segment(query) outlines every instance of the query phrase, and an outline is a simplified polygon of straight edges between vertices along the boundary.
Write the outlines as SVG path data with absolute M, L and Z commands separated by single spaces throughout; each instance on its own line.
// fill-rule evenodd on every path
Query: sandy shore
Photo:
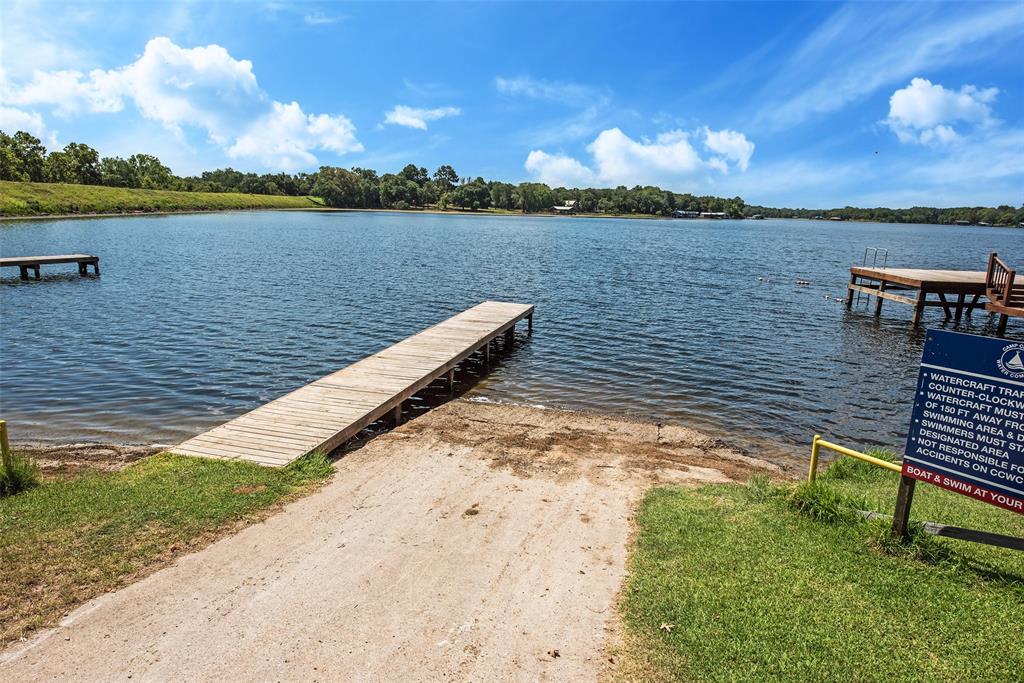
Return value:
M 453 401 L 377 438 L 339 460 L 331 483 L 267 519 L 190 555 L 128 587 L 97 599 L 72 612 L 58 627 L 0 653 L 0 666 L 10 680 L 409 680 L 595 680 L 609 669 L 607 648 L 615 642 L 617 594 L 625 574 L 632 515 L 644 490 L 660 482 L 687 485 L 745 479 L 755 472 L 780 473 L 776 466 L 741 455 L 701 433 L 681 427 L 558 411 Z
M 113 471 L 121 468 L 139 459 L 158 452 L 162 449 L 154 445 L 134 445 L 91 443 L 63 444 L 22 443 L 11 445 L 14 450 L 35 460 L 45 478 L 57 478 L 73 476 L 89 470 Z

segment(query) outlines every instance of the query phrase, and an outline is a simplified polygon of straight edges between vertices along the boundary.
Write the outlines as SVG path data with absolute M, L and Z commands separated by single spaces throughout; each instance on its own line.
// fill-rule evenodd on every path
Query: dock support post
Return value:
M 912 325 L 916 326 L 920 323 L 921 316 L 925 308 L 926 292 L 922 289 L 917 294 L 914 312 L 912 318 Z
M 875 297 L 877 298 L 874 315 L 876 317 L 880 317 L 881 312 L 884 299 L 880 294 L 885 291 L 886 281 L 880 281 L 879 288 L 879 295 Z
M 1005 334 L 1007 326 L 1009 316 L 1006 314 L 1000 314 L 997 328 L 997 332 L 998 336 L 1003 337 Z
M 485 362 L 488 369 L 490 368 L 491 358 L 491 346 L 492 342 L 488 341 L 484 346 L 485 354 Z
M 81 261 L 78 262 L 78 266 L 79 276 L 83 276 L 87 275 L 88 269 L 88 262 Z
M 100 276 L 99 261 L 98 257 L 93 261 L 94 273 L 95 275 Z
M 505 333 L 504 343 L 503 348 L 504 353 L 508 353 L 512 350 L 514 343 L 514 326 L 508 329 Z
M 854 295 L 854 290 L 848 286 L 848 292 L 846 300 L 846 307 L 848 310 L 852 308 L 852 306 Z M 857 280 L 857 275 L 851 274 L 850 282 L 849 285 L 852 286 L 856 284 Z
M 398 427 L 401 423 L 402 403 L 397 404 L 393 410 L 392 417 L 393 427 Z
M 454 394 L 455 382 L 455 370 L 453 367 L 448 373 L 447 378 L 448 382 L 448 386 L 450 395 Z
M 528 327 L 528 335 L 532 335 L 533 333 L 533 315 L 532 313 L 527 317 Z
M 962 293 L 958 295 L 955 311 L 955 320 L 958 324 L 962 319 L 964 309 L 966 294 Z
M 946 320 L 948 320 L 954 316 L 950 308 L 943 292 L 937 292 L 938 296 L 942 304 Z
M 41 280 L 40 265 L 37 264 L 33 266 L 34 270 L 34 275 L 36 280 Z
M 968 318 L 972 317 L 973 310 L 977 305 L 980 298 L 980 294 L 974 294 L 971 301 L 967 306 L 966 315 Z
M 24 265 L 19 266 L 20 274 L 20 280 L 26 281 L 29 279 L 28 274 L 28 267 Z

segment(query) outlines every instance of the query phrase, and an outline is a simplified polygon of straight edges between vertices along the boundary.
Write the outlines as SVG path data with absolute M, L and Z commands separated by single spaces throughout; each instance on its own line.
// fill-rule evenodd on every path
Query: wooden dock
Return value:
M 19 267 L 21 280 L 29 280 L 29 270 L 34 271 L 35 280 L 41 280 L 40 266 L 52 264 L 77 263 L 79 274 L 83 276 L 88 274 L 88 266 L 92 264 L 95 275 L 99 275 L 99 256 L 84 254 L 33 256 L 0 258 L 0 267 Z
M 1004 335 L 1009 317 L 1024 317 L 1024 283 L 1016 283 L 1016 271 L 994 253 L 989 256 L 987 271 L 973 271 L 883 268 L 860 266 L 852 267 L 846 302 L 847 309 L 851 308 L 856 292 L 876 297 L 874 316 L 880 315 L 884 299 L 915 306 L 911 323 L 918 324 L 926 307 L 942 307 L 947 320 L 952 318 L 959 322 L 965 313 L 968 317 L 978 308 L 1000 315 L 996 333 Z M 897 292 L 910 292 L 910 296 Z
M 505 352 L 513 348 L 515 323 L 527 319 L 528 332 L 533 333 L 533 305 L 487 301 L 471 308 L 360 361 L 311 383 L 172 448 L 171 452 L 189 456 L 248 461 L 270 466 L 282 466 L 316 450 L 330 452 L 374 422 L 389 415 L 396 425 L 400 420 L 403 402 L 436 380 L 444 376 L 452 386 L 456 365 L 481 350 L 489 361 L 493 342 L 503 335 Z
M 969 316 L 977 308 L 984 307 L 979 301 L 986 293 L 986 271 L 970 271 L 858 267 L 851 267 L 851 275 L 846 302 L 847 309 L 852 307 L 854 296 L 857 292 L 876 297 L 875 316 L 880 316 L 883 300 L 890 300 L 914 306 L 912 323 L 917 325 L 926 307 L 942 307 L 947 319 L 954 318 L 959 321 L 965 313 Z M 896 292 L 910 292 L 910 296 Z M 951 302 L 947 297 L 956 297 Z

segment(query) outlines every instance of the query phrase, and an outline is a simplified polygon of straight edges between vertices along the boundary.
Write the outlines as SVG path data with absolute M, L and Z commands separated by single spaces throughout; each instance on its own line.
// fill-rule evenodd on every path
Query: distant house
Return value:
M 567 200 L 560 206 L 553 206 L 551 210 L 561 214 L 573 214 L 577 213 L 578 209 L 576 200 Z
M 673 216 L 676 218 L 695 219 L 700 217 L 700 211 L 690 211 L 678 209 L 673 212 Z
M 844 221 L 845 219 L 844 217 L 840 216 L 831 216 L 828 220 L 835 221 Z

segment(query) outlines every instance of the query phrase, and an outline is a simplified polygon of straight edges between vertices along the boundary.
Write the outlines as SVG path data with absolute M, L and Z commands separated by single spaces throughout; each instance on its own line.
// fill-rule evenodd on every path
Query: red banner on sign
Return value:
M 971 482 L 904 461 L 902 469 L 902 474 L 911 478 L 929 483 L 951 491 L 972 497 L 1009 510 L 1024 514 L 1024 500 L 988 489 Z

